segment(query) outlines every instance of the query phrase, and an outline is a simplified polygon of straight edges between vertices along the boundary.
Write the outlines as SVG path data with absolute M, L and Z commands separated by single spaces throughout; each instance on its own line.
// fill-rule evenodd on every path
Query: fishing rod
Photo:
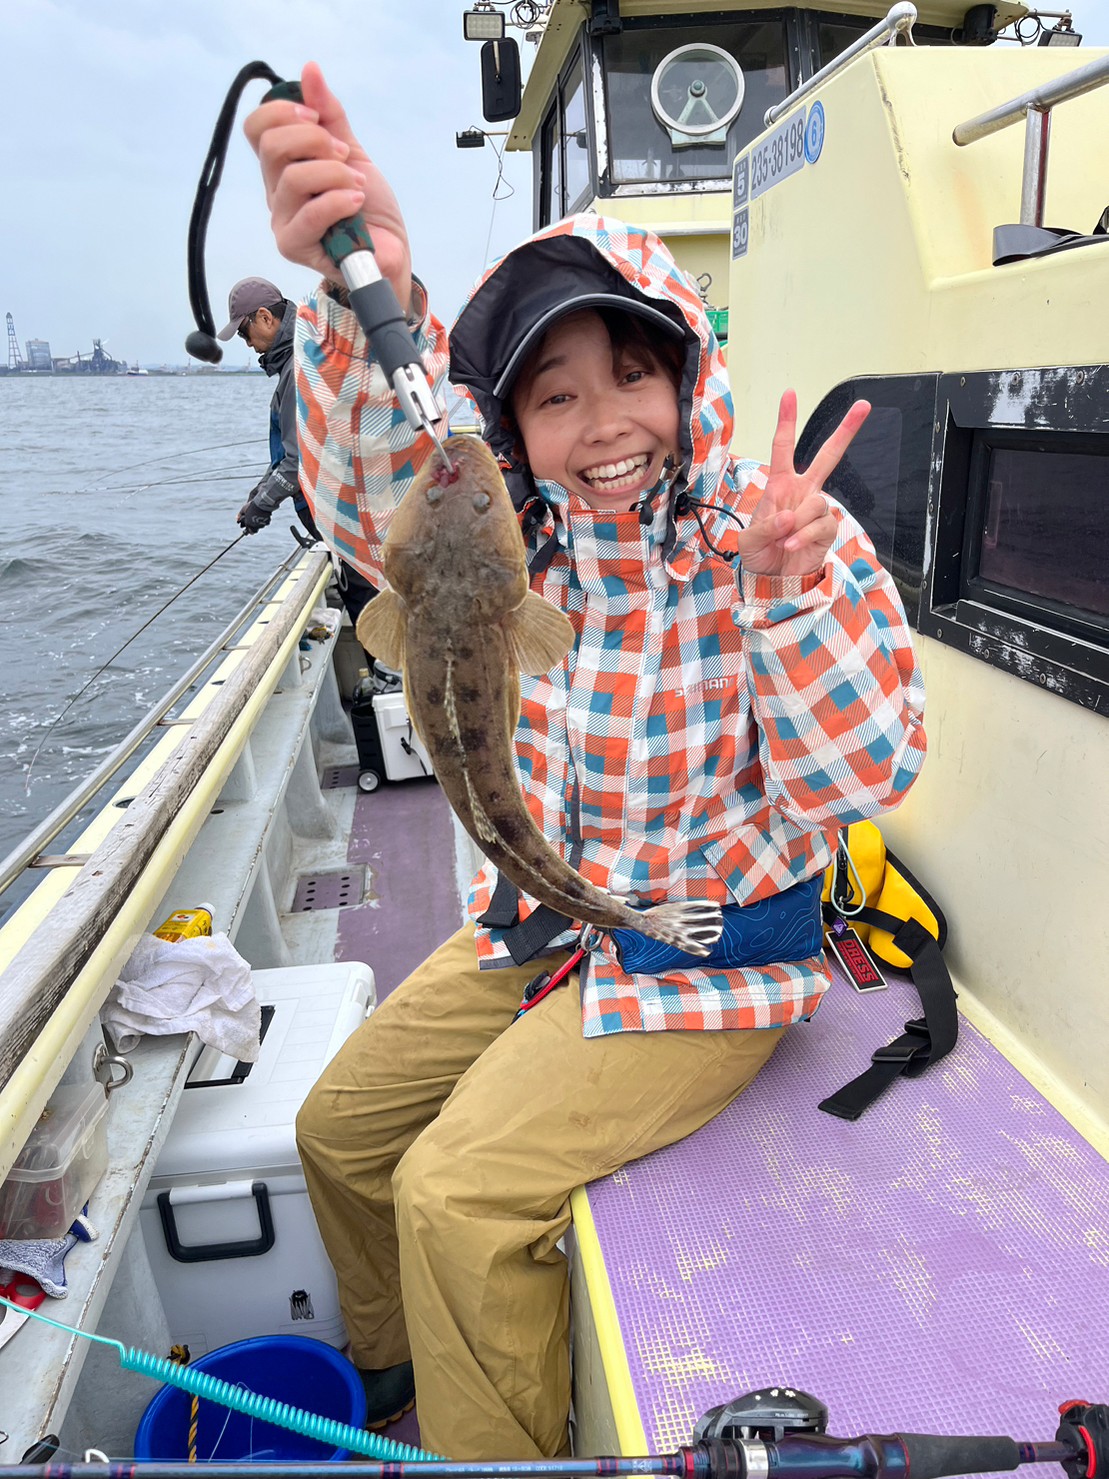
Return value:
M 59 713 L 52 721 L 38 743 L 25 772 L 25 794 L 29 794 L 33 768 L 48 738 L 64 717 L 118 656 L 203 575 L 208 571 L 247 535 L 244 530 L 204 567 L 198 571 L 182 586 L 107 659 L 86 682 L 77 693 L 70 698 Z
M 377 266 L 373 241 L 362 215 L 341 219 L 325 233 L 322 244 L 347 285 L 352 308 L 410 426 L 429 435 L 451 478 L 456 472 L 434 428 L 446 415 L 431 385 L 393 287 Z M 241 93 L 252 80 L 263 79 L 272 83 L 262 102 L 281 100 L 303 102 L 300 82 L 283 80 L 264 62 L 253 62 L 240 69 L 221 108 L 197 189 L 188 232 L 188 276 L 190 301 L 197 328 L 187 336 L 185 347 L 191 356 L 215 364 L 222 358 L 208 293 L 204 251 L 208 223 L 225 160 L 231 130 Z
M 576 1459 L 454 1462 L 427 1457 L 413 1461 L 344 1462 L 343 1479 L 400 1479 L 418 1474 L 433 1479 L 616 1479 L 657 1475 L 685 1479 L 879 1479 L 932 1479 L 1014 1469 L 1036 1463 L 1058 1463 L 1070 1479 L 1097 1479 L 1109 1461 L 1109 1405 L 1080 1402 L 1064 1403 L 1054 1442 L 1019 1442 L 1009 1437 L 902 1433 L 841 1438 L 818 1431 L 791 1432 L 789 1414 L 768 1424 L 767 1405 L 781 1409 L 783 1398 L 796 1400 L 798 1407 L 828 1411 L 817 1399 L 784 1387 L 749 1394 L 723 1410 L 730 1412 L 743 1408 L 753 1424 L 740 1423 L 737 1436 L 700 1438 L 670 1454 Z M 196 1479 L 197 1465 L 156 1460 L 78 1463 L 55 1462 L 0 1465 L 0 1479 L 134 1479 L 138 1471 L 146 1479 Z M 331 1479 L 336 1471 L 332 1463 L 297 1461 L 204 1463 L 207 1479 Z
M 901 1433 L 844 1438 L 827 1435 L 828 1408 L 819 1398 L 787 1386 L 760 1389 L 709 1410 L 695 1424 L 692 1443 L 666 1455 L 523 1461 L 457 1462 L 367 1430 L 314 1414 L 195 1369 L 51 1318 L 38 1310 L 18 1309 L 30 1319 L 116 1352 L 122 1368 L 148 1376 L 254 1418 L 374 1459 L 374 1463 L 344 1463 L 344 1479 L 402 1479 L 410 1472 L 442 1479 L 536 1479 L 557 1475 L 580 1479 L 614 1479 L 618 1476 L 672 1476 L 676 1479 L 945 1479 L 950 1476 L 1009 1471 L 1031 1463 L 1060 1463 L 1069 1479 L 1098 1479 L 1109 1471 L 1109 1405 L 1073 1400 L 1059 1406 L 1061 1421 L 1051 1442 L 1019 1442 L 1011 1437 Z M 10 1465 L 0 1467 L 0 1479 L 136 1479 L 134 1462 L 85 1464 Z M 297 1462 L 204 1464 L 210 1479 L 236 1479 L 245 1474 L 330 1479 L 332 1465 Z M 145 1479 L 196 1479 L 196 1465 L 144 1460 L 140 1466 Z M 0 1305 L 16 1307 L 0 1295 Z

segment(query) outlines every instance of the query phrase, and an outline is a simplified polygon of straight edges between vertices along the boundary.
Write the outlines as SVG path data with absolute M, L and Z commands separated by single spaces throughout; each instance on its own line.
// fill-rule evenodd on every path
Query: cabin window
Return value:
M 557 91 L 555 100 L 542 127 L 539 169 L 540 225 L 548 224 L 587 205 L 592 196 L 589 138 L 582 63 L 579 54 L 567 70 Z
M 810 13 L 810 23 L 815 26 L 817 42 L 816 57 L 816 70 L 828 64 L 881 19 L 881 15 L 857 18 Z M 913 28 L 913 40 L 916 45 L 952 44 L 952 30 L 948 28 L 916 24 Z
M 976 437 L 972 457 L 972 499 L 968 510 L 971 538 L 963 589 L 968 597 L 988 601 L 1086 635 L 1109 635 L 1109 454 L 1095 450 L 1076 450 L 1072 439 L 983 432 Z
M 1109 367 L 1075 366 L 990 371 L 940 377 L 929 510 L 928 580 L 918 619 L 921 631 L 1084 706 L 1109 711 L 1109 414 Z
M 680 28 L 627 20 L 620 34 L 603 37 L 603 65 L 606 87 L 608 173 L 601 187 L 632 186 L 653 182 L 729 179 L 734 155 L 762 131 L 764 111 L 788 93 L 785 30 L 780 11 L 776 17 L 693 26 L 683 18 Z M 737 59 L 744 77 L 744 98 L 740 111 L 727 127 L 724 140 L 705 144 L 675 143 L 668 128 L 659 120 L 652 106 L 651 84 L 657 68 L 677 47 L 695 44 L 721 48 Z
M 872 411 L 825 486 L 861 524 L 874 545 L 879 559 L 893 575 L 910 621 L 915 625 L 921 597 L 937 376 L 933 375 L 861 377 L 836 386 L 817 406 L 798 440 L 796 464 L 804 469 L 856 399 L 869 400 Z
M 540 224 L 545 225 L 559 219 L 563 215 L 562 163 L 560 111 L 556 102 L 543 125 L 540 172 Z
M 565 212 L 573 212 L 586 203 L 591 194 L 590 182 L 591 178 L 584 86 L 581 61 L 577 60 L 574 64 L 562 90 L 564 123 L 563 130 L 563 172 Z

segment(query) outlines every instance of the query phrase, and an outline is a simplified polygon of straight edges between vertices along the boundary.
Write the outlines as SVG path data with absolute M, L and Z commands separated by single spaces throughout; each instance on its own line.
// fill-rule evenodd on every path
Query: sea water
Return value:
M 48 726 L 109 656 L 239 534 L 234 515 L 267 467 L 269 403 L 275 382 L 261 374 L 190 374 L 158 376 L 0 376 L 0 637 L 4 675 L 0 703 L 0 857 L 4 856 L 88 774 L 204 649 L 295 546 L 288 526 L 297 520 L 289 502 L 282 505 L 268 528 L 240 541 L 129 645 L 47 734 Z M 0 913 L 27 889 L 18 886 L 0 898 Z

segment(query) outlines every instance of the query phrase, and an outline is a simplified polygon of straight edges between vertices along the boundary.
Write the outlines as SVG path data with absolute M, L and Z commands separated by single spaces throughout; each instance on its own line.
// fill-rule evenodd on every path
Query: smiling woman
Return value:
M 628 508 L 659 481 L 678 451 L 678 393 L 681 353 L 673 335 L 660 336 L 638 318 L 618 310 L 583 310 L 560 319 L 545 333 L 524 364 L 510 393 L 513 413 L 526 446 L 534 477 L 555 481 L 596 509 Z

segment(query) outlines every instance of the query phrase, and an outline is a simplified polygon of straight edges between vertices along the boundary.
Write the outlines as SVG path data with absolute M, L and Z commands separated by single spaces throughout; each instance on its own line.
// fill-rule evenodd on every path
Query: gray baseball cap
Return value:
M 284 295 L 271 281 L 258 277 L 248 277 L 237 282 L 230 291 L 228 301 L 229 323 L 217 333 L 218 340 L 226 341 L 235 335 L 244 319 L 262 307 L 269 307 L 283 300 Z

